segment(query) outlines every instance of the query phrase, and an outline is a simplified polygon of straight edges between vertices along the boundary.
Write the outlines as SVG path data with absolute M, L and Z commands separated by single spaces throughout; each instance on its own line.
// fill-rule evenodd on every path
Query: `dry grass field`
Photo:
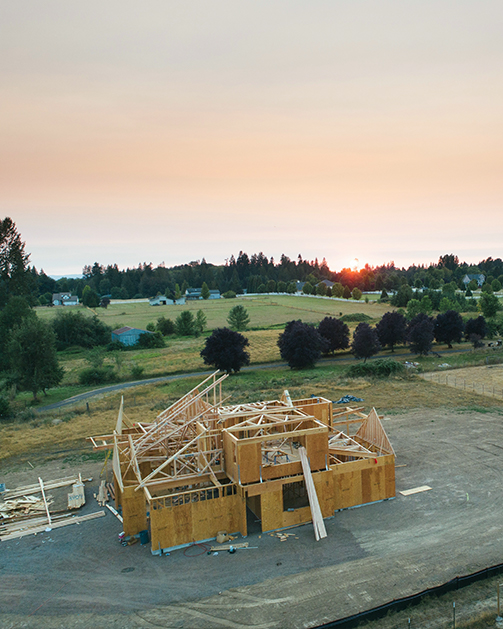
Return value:
M 418 376 L 372 381 L 364 379 L 347 379 L 339 366 L 322 366 L 311 370 L 296 372 L 283 368 L 247 371 L 230 377 L 225 381 L 223 390 L 232 403 L 270 399 L 277 399 L 285 388 L 289 390 L 292 397 L 299 398 L 319 395 L 335 401 L 347 393 L 364 399 L 361 404 L 367 411 L 374 407 L 383 415 L 392 415 L 415 409 L 434 414 L 435 409 L 446 408 L 464 413 L 476 410 L 480 412 L 500 412 L 501 404 L 491 397 L 426 381 Z M 0 427 L 0 440 L 2 444 L 0 459 L 6 460 L 17 456 L 28 457 L 28 455 L 65 456 L 69 451 L 88 452 L 84 439 L 88 436 L 109 433 L 114 427 L 121 396 L 119 391 L 89 401 L 89 412 L 84 401 L 72 407 L 38 414 L 33 420 L 6 424 Z M 147 385 L 124 390 L 125 412 L 130 421 L 152 421 L 157 414 L 199 382 L 200 378 L 183 378 L 154 385 Z

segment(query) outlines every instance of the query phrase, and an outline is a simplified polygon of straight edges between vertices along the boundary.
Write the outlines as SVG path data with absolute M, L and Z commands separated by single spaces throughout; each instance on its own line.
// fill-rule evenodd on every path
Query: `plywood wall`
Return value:
M 147 508 L 145 496 L 143 490 L 135 491 L 134 487 L 128 487 L 126 486 L 122 495 L 122 505 L 123 527 L 124 533 L 128 536 L 135 535 L 148 528 L 147 517 Z
M 332 467 L 334 487 L 334 509 L 340 509 L 394 497 L 395 493 L 395 479 L 394 456 L 389 455 L 370 459 L 349 462 Z
M 150 513 L 150 525 L 152 550 L 165 549 L 215 537 L 219 531 L 225 530 L 229 533 L 236 533 L 247 534 L 246 523 L 246 500 L 237 493 L 236 494 L 198 502 L 191 502 L 171 507 L 164 507 L 160 501 L 153 501 Z

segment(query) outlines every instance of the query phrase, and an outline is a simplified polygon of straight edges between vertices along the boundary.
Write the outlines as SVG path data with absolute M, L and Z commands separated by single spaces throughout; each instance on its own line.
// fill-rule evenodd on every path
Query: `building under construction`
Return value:
M 334 413 L 331 401 L 319 397 L 292 400 L 286 390 L 279 400 L 233 405 L 226 405 L 222 395 L 222 383 L 227 376 L 216 372 L 163 412 L 151 423 L 127 424 L 121 407 L 114 434 L 90 438 L 95 450 L 112 449 L 116 507 L 121 507 L 125 534 L 130 537 L 148 529 L 153 553 L 214 538 L 220 530 L 247 536 L 247 509 L 261 522 L 262 532 L 313 521 L 317 538 L 324 518 L 332 516 L 336 510 L 395 497 L 394 451 L 374 408 L 367 416 L 361 408 L 338 408 Z

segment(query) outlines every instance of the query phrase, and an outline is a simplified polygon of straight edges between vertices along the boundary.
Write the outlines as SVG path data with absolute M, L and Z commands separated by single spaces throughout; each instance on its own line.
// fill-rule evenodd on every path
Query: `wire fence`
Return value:
M 503 400 L 503 385 L 498 386 L 493 383 L 479 383 L 472 381 L 468 381 L 464 378 L 452 373 L 442 372 L 430 372 L 428 373 L 420 374 L 420 377 L 428 381 L 469 392 L 492 397 L 496 399 Z

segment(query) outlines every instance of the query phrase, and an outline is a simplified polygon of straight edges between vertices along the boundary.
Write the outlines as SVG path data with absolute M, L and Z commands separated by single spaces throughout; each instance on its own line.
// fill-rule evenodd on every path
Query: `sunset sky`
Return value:
M 503 256 L 503 5 L 502 1 L 384 0 L 136 0 L 2 0 L 0 7 L 0 219 L 9 216 L 16 222 L 35 266 L 49 274 L 80 273 L 84 264 L 117 263 L 121 268 L 147 262 L 169 266 L 200 259 L 219 264 L 240 250 L 268 255 L 326 259 L 333 271 L 349 265 L 354 258 L 373 265 L 394 261 L 399 266 L 436 261 L 441 254 L 454 253 L 467 262 Z

